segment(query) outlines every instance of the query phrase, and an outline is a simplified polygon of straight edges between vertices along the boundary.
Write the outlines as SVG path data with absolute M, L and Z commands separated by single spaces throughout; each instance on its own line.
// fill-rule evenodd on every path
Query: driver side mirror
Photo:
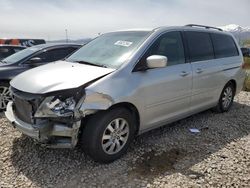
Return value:
M 42 61 L 42 59 L 38 57 L 33 57 L 35 58 L 31 58 L 28 62 L 30 64 L 34 64 L 43 62 Z
M 168 58 L 166 56 L 158 55 L 151 55 L 153 56 L 149 56 L 146 60 L 146 63 L 148 68 L 162 68 L 167 66 Z

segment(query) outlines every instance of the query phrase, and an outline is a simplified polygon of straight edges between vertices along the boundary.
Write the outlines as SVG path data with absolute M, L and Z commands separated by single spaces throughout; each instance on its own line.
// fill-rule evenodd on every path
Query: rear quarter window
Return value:
M 230 57 L 234 56 L 238 56 L 239 54 L 238 50 L 234 41 L 232 37 L 228 35 L 218 34 L 212 33 L 211 36 L 214 47 L 215 57 L 218 58 Z
M 185 34 L 188 45 L 189 53 L 191 62 L 202 61 L 207 60 L 214 59 L 214 55 L 212 42 L 210 37 L 209 33 L 204 32 L 190 31 L 186 31 Z

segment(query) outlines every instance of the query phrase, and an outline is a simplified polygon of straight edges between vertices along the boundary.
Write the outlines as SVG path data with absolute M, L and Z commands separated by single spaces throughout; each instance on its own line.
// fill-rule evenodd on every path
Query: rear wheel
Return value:
M 8 102 L 12 100 L 12 99 L 9 88 L 9 84 L 5 82 L 1 82 L 0 85 L 0 111 L 4 111 L 6 109 Z
M 108 163 L 113 161 L 119 158 L 124 154 L 125 154 L 130 144 L 134 137 L 135 132 L 135 128 L 134 119 L 132 115 L 128 110 L 121 108 L 117 108 L 106 111 L 99 112 L 91 116 L 84 127 L 83 132 L 81 136 L 82 143 L 81 143 L 84 150 L 92 159 L 98 162 L 104 163 Z
M 230 82 L 224 87 L 222 92 L 218 103 L 216 107 L 215 106 L 215 111 L 220 113 L 228 111 L 231 107 L 232 106 L 235 94 L 235 88 L 233 84 L 233 83 Z

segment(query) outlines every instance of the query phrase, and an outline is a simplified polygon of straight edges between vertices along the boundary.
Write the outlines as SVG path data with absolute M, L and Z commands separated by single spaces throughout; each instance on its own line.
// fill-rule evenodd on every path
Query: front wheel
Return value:
M 9 84 L 5 82 L 1 82 L 0 85 L 0 112 L 5 110 L 9 101 L 13 100 L 12 99 L 9 88 Z
M 235 89 L 234 85 L 230 82 L 223 88 L 223 90 L 220 97 L 219 101 L 217 105 L 214 109 L 215 111 L 220 113 L 228 111 L 231 107 L 232 106 L 235 94 Z
M 128 110 L 121 108 L 115 108 L 110 110 L 106 111 L 99 112 L 90 117 L 83 129 L 83 132 L 81 136 L 81 143 L 84 150 L 91 158 L 98 162 L 104 163 L 108 163 L 113 161 L 119 158 L 124 154 L 125 154 L 130 144 L 134 137 L 135 131 L 135 123 L 134 119 L 132 115 Z

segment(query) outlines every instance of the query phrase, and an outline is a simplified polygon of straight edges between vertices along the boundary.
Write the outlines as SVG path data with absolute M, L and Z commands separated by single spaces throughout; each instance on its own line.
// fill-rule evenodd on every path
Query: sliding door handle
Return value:
M 185 76 L 189 75 L 189 73 L 185 71 L 182 71 L 180 74 L 180 76 L 185 77 Z
M 196 70 L 196 74 L 197 72 L 198 74 L 203 72 L 203 69 L 199 68 L 197 68 Z

